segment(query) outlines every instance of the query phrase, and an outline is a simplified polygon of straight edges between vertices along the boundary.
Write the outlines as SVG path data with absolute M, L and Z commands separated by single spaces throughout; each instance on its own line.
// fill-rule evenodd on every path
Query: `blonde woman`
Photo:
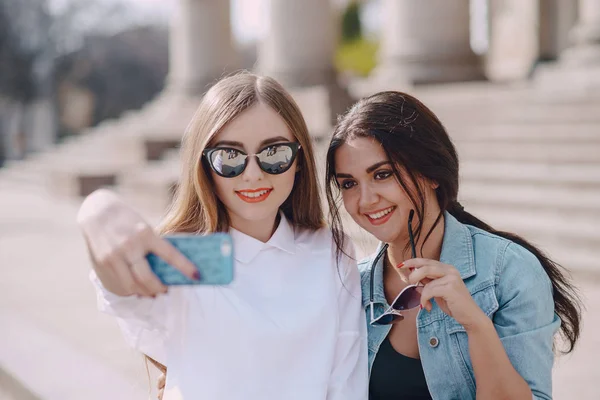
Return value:
M 116 316 L 129 343 L 169 369 L 163 399 L 300 399 L 367 399 L 367 359 L 365 315 L 361 305 L 360 279 L 355 260 L 344 255 L 339 259 L 331 233 L 324 225 L 312 149 L 306 126 L 298 107 L 281 86 L 272 79 L 248 74 L 239 74 L 222 80 L 210 89 L 203 99 L 183 139 L 182 150 L 183 170 L 173 205 L 160 234 L 229 232 L 233 238 L 235 259 L 235 281 L 229 286 L 190 286 L 166 289 L 152 273 L 145 259 L 147 253 L 154 252 L 193 279 L 195 268 L 114 194 L 104 191 L 95 192 L 82 204 L 79 220 L 93 263 L 92 278 L 97 288 L 100 309 Z

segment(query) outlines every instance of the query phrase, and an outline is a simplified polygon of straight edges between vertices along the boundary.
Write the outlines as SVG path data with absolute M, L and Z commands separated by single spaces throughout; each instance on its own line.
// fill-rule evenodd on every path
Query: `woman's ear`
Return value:
M 438 188 L 439 188 L 439 183 L 435 181 L 431 181 L 430 184 L 432 189 L 435 190 Z

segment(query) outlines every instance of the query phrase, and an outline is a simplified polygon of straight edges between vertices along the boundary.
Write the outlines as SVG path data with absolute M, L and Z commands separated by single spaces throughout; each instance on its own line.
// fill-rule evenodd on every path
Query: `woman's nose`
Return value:
M 248 163 L 244 171 L 242 176 L 245 181 L 249 182 L 258 181 L 264 178 L 264 172 L 260 167 L 258 163 L 258 158 L 255 156 L 249 156 L 247 161 Z
M 367 208 L 377 203 L 379 199 L 379 196 L 376 191 L 372 189 L 369 185 L 362 185 L 360 191 L 359 208 L 363 209 Z

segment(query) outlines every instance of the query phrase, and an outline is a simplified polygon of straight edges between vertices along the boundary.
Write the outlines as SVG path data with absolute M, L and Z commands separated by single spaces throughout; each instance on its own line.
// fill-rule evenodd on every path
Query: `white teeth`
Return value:
M 241 191 L 238 193 L 240 193 L 244 196 L 250 198 L 256 198 L 264 195 L 270 191 L 268 190 L 262 190 L 264 191 L 256 192 L 245 192 Z
M 379 219 L 390 213 L 392 210 L 393 212 L 394 207 L 391 207 L 387 209 L 374 214 L 366 214 L 372 219 Z

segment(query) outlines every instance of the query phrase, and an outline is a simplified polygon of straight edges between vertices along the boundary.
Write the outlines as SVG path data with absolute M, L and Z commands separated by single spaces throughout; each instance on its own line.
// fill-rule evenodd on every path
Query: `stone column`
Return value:
M 544 66 L 536 70 L 536 84 L 544 94 L 550 91 L 555 94 L 559 92 L 564 95 L 571 95 L 575 98 L 586 96 L 597 98 L 600 87 L 600 0 L 579 0 L 578 15 L 577 23 L 571 32 L 571 39 L 572 45 L 563 52 L 560 56 L 559 62 L 552 65 Z
M 334 80 L 333 61 L 336 39 L 333 9 L 329 0 L 270 0 L 269 13 L 269 28 L 268 33 L 260 45 L 258 61 L 258 72 L 273 77 L 289 88 L 327 84 Z
M 379 65 L 374 73 L 377 80 L 388 80 L 392 83 L 399 80 L 412 83 L 462 81 L 478 79 L 483 77 L 481 63 L 470 47 L 470 15 L 469 0 L 382 0 L 383 24 L 381 34 L 381 46 L 379 56 Z
M 555 60 L 559 58 L 561 53 L 571 45 L 570 38 L 570 33 L 577 22 L 578 14 L 578 5 L 576 1 L 553 0 L 539 0 L 540 12 L 539 30 L 540 58 L 544 61 Z
M 490 0 L 489 5 L 489 48 L 485 58 L 486 74 L 491 81 L 505 81 L 522 80 L 528 78 L 540 54 L 540 5 L 539 0 Z
M 579 0 L 579 16 L 578 21 L 571 34 L 574 46 L 567 50 L 564 55 L 564 60 L 569 63 L 589 66 L 594 65 L 600 66 L 600 0 Z
M 259 73 L 275 78 L 289 90 L 302 111 L 311 134 L 315 137 L 323 137 L 330 133 L 332 125 L 336 120 L 338 115 L 347 109 L 353 102 L 345 88 L 338 84 L 333 63 L 336 43 L 338 38 L 336 17 L 330 0 L 270 0 L 269 9 L 269 26 L 268 33 L 259 46 L 257 69 Z
M 178 0 L 178 6 L 173 14 L 170 26 L 170 58 L 168 83 L 170 91 L 182 94 L 196 95 L 205 91 L 207 86 L 225 73 L 233 70 L 237 67 L 230 24 L 230 0 Z

